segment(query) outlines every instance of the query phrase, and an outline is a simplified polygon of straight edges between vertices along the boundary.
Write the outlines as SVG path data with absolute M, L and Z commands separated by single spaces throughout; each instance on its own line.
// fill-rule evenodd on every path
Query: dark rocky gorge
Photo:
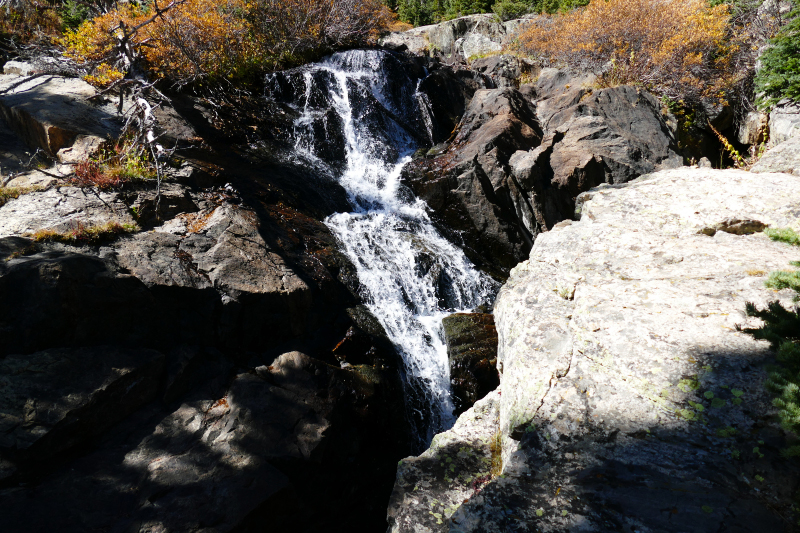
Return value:
M 586 296 L 594 278 L 622 282 L 644 275 L 631 255 L 648 252 L 620 236 L 628 219 L 636 228 L 668 240 L 689 226 L 695 248 L 651 254 L 657 268 L 679 268 L 683 258 L 691 279 L 706 238 L 720 246 L 720 272 L 756 302 L 765 299 L 749 278 L 732 274 L 737 261 L 778 268 L 780 249 L 767 246 L 723 262 L 737 243 L 725 239 L 759 239 L 714 229 L 738 213 L 695 201 L 698 218 L 656 205 L 639 176 L 683 165 L 685 155 L 673 119 L 651 94 L 626 86 L 596 89 L 593 77 L 547 68 L 520 86 L 518 75 L 528 67 L 508 55 L 475 60 L 472 67 L 398 50 L 346 51 L 320 63 L 268 76 L 263 97 L 235 108 L 181 95 L 156 111 L 164 143 L 179 146 L 162 183 L 135 182 L 113 191 L 72 187 L 66 178 L 72 166 L 117 129 L 112 103 L 87 100 L 86 84 L 55 76 L 0 75 L 3 186 L 28 189 L 0 207 L 0 513 L 3 531 L 609 531 L 670 529 L 658 507 L 676 493 L 698 494 L 729 514 L 680 514 L 680 529 L 726 531 L 739 501 L 773 532 L 785 493 L 764 504 L 718 458 L 678 465 L 685 452 L 711 438 L 686 429 L 689 415 L 653 420 L 635 394 L 657 403 L 662 412 L 684 412 L 695 382 L 730 400 L 728 381 L 763 409 L 765 396 L 743 382 L 763 380 L 764 350 L 723 338 L 748 363 L 716 362 L 644 319 L 648 342 L 615 307 L 605 320 L 599 316 L 612 298 Z M 752 413 L 732 410 L 711 421 L 713 428 L 741 427 L 735 446 L 766 440 L 766 459 L 745 458 L 746 477 L 785 467 L 776 451 L 777 431 Z M 33 242 L 36 230 L 72 231 L 78 224 L 137 223 L 142 231 L 99 243 Z M 779 214 L 747 213 L 766 224 L 793 224 L 792 206 L 763 190 L 788 191 L 786 180 L 770 177 L 760 193 Z M 641 376 L 633 349 L 612 360 L 615 338 L 626 347 L 641 343 L 662 371 Z M 653 471 L 639 477 L 635 470 L 663 453 L 683 484 L 666 482 Z M 629 490 L 667 483 L 652 501 L 627 501 Z M 39 170 L 25 168 L 26 151 L 39 148 L 50 166 Z M 656 173 L 678 196 L 691 189 L 675 174 Z M 622 188 L 632 196 L 604 208 L 607 194 Z M 652 230 L 651 211 L 678 227 Z M 584 401 L 570 396 L 573 387 L 598 397 Z M 511 276 L 491 314 L 499 282 Z M 725 302 L 720 313 L 732 314 L 738 300 Z

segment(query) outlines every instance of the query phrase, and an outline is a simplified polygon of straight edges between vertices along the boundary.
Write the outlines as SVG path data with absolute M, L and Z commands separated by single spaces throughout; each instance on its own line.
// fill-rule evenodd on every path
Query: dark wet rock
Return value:
M 444 152 L 430 158 L 418 159 L 406 167 L 404 177 L 415 192 L 426 200 L 444 226 L 456 230 L 468 256 L 482 268 L 501 278 L 526 255 L 536 235 L 571 217 L 575 207 L 575 198 L 582 192 L 603 183 L 623 183 L 648 172 L 682 165 L 682 159 L 677 152 L 677 143 L 662 114 L 660 102 L 650 94 L 627 86 L 596 90 L 594 76 L 577 77 L 565 71 L 544 68 L 535 85 L 476 92 L 465 114 L 455 137 Z
M 454 70 L 445 67 L 436 69 L 423 79 L 419 86 L 419 92 L 424 98 L 428 113 L 431 141 L 434 145 L 451 140 L 471 99 L 476 91 L 490 86 L 491 82 L 486 77 L 469 70 Z
M 21 469 L 41 468 L 57 456 L 95 438 L 154 398 L 157 393 L 165 356 L 153 350 L 136 350 L 104 346 L 92 348 L 55 349 L 24 355 L 9 355 L 0 361 L 0 451 L 0 479 L 5 478 Z
M 474 71 L 482 74 L 490 78 L 496 87 L 518 87 L 520 78 L 524 73 L 530 75 L 532 70 L 523 60 L 516 56 L 505 54 L 500 54 L 477 59 L 470 63 L 470 69 Z
M 468 257 L 491 272 L 501 276 L 517 263 L 524 255 L 530 244 L 525 228 L 519 222 L 513 200 L 516 184 L 509 180 L 508 162 L 512 154 L 521 147 L 533 148 L 541 142 L 541 132 L 532 107 L 523 94 L 514 89 L 479 90 L 470 103 L 457 134 L 446 152 L 431 159 L 419 159 L 404 167 L 404 179 L 417 194 L 425 200 L 445 226 L 462 232 L 463 243 Z
M 674 141 L 660 115 L 660 103 L 652 96 L 627 85 L 585 93 L 576 104 L 550 115 L 546 122 L 549 131 L 539 147 L 527 152 L 517 152 L 509 163 L 526 201 L 518 203 L 523 207 L 530 206 L 530 212 L 523 219 L 529 232 L 534 235 L 551 228 L 560 221 L 571 217 L 578 194 L 602 183 L 618 184 L 661 168 L 670 168 L 682 165 L 682 158 L 676 153 Z
M 499 385 L 499 378 L 496 366 L 497 354 L 497 335 L 493 315 L 484 313 L 457 313 L 443 318 L 443 326 L 450 368 L 451 391 L 455 408 L 455 414 L 461 414 Z
M 176 217 L 181 214 L 193 213 L 199 210 L 190 192 L 186 187 L 173 183 L 164 183 L 158 188 L 142 189 L 126 197 L 126 203 L 140 226 L 149 228 L 159 225 Z

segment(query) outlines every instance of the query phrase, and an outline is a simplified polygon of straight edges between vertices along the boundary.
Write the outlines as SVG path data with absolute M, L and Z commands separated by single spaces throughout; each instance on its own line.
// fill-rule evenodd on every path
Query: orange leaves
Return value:
M 714 69 L 714 61 L 722 55 L 729 15 L 727 5 L 710 7 L 705 0 L 593 0 L 585 8 L 541 20 L 531 25 L 520 38 L 520 45 L 523 51 L 546 60 L 577 67 L 589 67 L 598 72 L 604 72 L 601 81 L 607 84 L 626 83 L 642 85 L 671 96 L 682 96 L 688 92 L 704 92 L 708 73 Z
M 129 29 L 152 19 L 138 30 L 132 39 L 134 47 L 152 73 L 180 85 L 207 79 L 215 83 L 224 80 L 246 80 L 267 70 L 284 67 L 313 59 L 344 46 L 356 46 L 368 44 L 387 28 L 396 22 L 396 17 L 377 0 L 182 0 L 172 8 L 164 11 L 154 18 L 154 7 L 140 7 L 126 4 L 83 24 L 76 30 L 67 32 L 63 40 L 67 55 L 99 68 L 101 72 L 94 72 L 86 80 L 101 87 L 112 82 L 113 73 L 122 71 L 127 65 L 114 63 L 119 59 L 112 57 L 116 43 L 115 30 L 122 21 Z

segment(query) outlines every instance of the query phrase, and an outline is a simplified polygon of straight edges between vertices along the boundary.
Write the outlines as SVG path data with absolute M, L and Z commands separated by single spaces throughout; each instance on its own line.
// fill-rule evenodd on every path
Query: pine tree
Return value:
M 774 39 L 770 41 L 770 46 L 760 58 L 762 66 L 755 79 L 757 92 L 764 93 L 760 98 L 761 106 L 768 108 L 773 106 L 784 97 L 796 101 L 800 101 L 800 0 L 792 0 L 794 7 L 788 16 L 789 21 Z

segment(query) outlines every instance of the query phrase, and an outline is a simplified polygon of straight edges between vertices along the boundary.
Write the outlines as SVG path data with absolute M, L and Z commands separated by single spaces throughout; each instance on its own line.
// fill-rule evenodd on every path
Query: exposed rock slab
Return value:
M 788 99 L 780 102 L 769 114 L 770 142 L 773 144 L 779 144 L 791 138 L 800 136 L 800 104 L 791 102 Z
M 311 289 L 283 259 L 265 241 L 261 234 L 258 218 L 253 211 L 236 205 L 213 206 L 201 212 L 180 215 L 154 232 L 139 234 L 120 243 L 117 249 L 118 263 L 150 287 L 182 287 L 198 289 L 213 288 L 222 294 L 225 321 L 241 324 L 240 335 L 263 337 L 273 331 L 277 338 L 289 333 L 299 334 L 306 330 L 305 318 L 312 304 Z
M 100 191 L 88 188 L 81 188 L 64 186 L 50 189 L 45 191 L 26 194 L 0 207 L 0 236 L 25 235 L 44 229 L 66 232 L 76 229 L 78 225 L 89 226 L 98 225 L 113 221 L 123 224 L 136 224 L 130 209 L 117 192 Z
M 751 172 L 761 173 L 766 172 L 782 172 L 796 175 L 800 175 L 800 134 L 787 140 L 768 150 L 751 169 Z
M 74 349 L 62 348 L 25 355 L 11 355 L 0 361 L 0 459 L 3 465 L 0 477 L 5 477 L 20 467 L 34 467 L 53 458 L 57 454 L 71 449 L 100 434 L 155 397 L 165 356 L 153 350 L 135 350 L 112 347 Z
M 361 481 L 360 490 L 374 491 L 376 471 L 386 466 L 374 462 L 382 446 L 391 446 L 392 433 L 379 424 L 391 408 L 356 372 L 330 367 L 296 351 L 278 356 L 271 364 L 234 377 L 231 384 L 215 391 L 200 391 L 168 410 L 153 405 L 119 427 L 98 447 L 46 478 L 47 482 L 2 490 L 0 502 L 6 532 L 58 530 L 71 533 L 97 529 L 138 532 L 192 532 L 329 530 L 322 524 L 348 526 L 344 519 L 357 508 L 365 514 L 385 511 L 364 507 L 362 493 L 330 493 L 336 485 L 354 486 L 353 479 Z M 315 502 L 323 500 L 337 504 L 323 513 Z
M 94 88 L 82 80 L 52 75 L 19 76 L 6 74 L 0 76 L 0 112 L 13 130 L 32 148 L 40 148 L 53 157 L 62 149 L 70 147 L 79 135 L 101 139 L 118 138 L 122 125 L 122 120 L 112 103 L 101 100 L 96 103 L 88 100 L 97 93 Z
M 457 55 L 464 59 L 481 55 L 499 52 L 517 33 L 522 25 L 529 23 L 528 20 L 518 20 L 503 22 L 497 22 L 491 13 L 465 16 L 438 24 L 419 27 L 403 32 L 395 32 L 381 39 L 380 45 L 398 51 L 408 51 L 413 54 L 439 53 L 446 57 Z
M 500 371 L 499 424 L 503 441 L 503 478 L 497 478 L 452 514 L 451 520 L 432 528 L 423 510 L 396 531 L 613 531 L 626 529 L 660 531 L 789 531 L 783 517 L 792 522 L 790 507 L 797 476 L 796 467 L 780 456 L 783 438 L 772 417 L 771 401 L 763 385 L 771 355 L 766 344 L 736 331 L 736 325 L 751 322 L 744 314 L 745 301 L 761 306 L 776 298 L 790 306 L 791 292 L 776 293 L 762 286 L 769 270 L 786 269 L 795 254 L 791 248 L 752 231 L 760 225 L 799 227 L 800 204 L 795 193 L 800 178 L 788 175 L 683 168 L 652 174 L 622 186 L 605 186 L 582 195 L 580 222 L 565 221 L 537 238 L 530 259 L 513 270 L 496 303 Z M 389 516 L 413 511 L 392 508 Z
M 448 227 L 457 230 L 470 260 L 500 277 L 504 277 L 510 268 L 525 258 L 536 235 L 571 217 L 578 194 L 602 183 L 623 183 L 643 174 L 682 165 L 675 140 L 662 115 L 660 102 L 651 95 L 628 86 L 593 90 L 594 76 L 576 77 L 565 71 L 544 68 L 535 86 L 478 91 L 467 108 L 454 139 L 443 152 L 430 158 L 416 160 L 404 169 L 404 177 L 416 194 L 422 197 Z
M 444 153 L 431 159 L 419 159 L 404 168 L 404 177 L 417 195 L 421 196 L 449 228 L 464 231 L 466 253 L 474 261 L 500 272 L 507 271 L 526 253 L 530 244 L 529 236 L 518 220 L 513 198 L 519 195 L 516 184 L 509 176 L 508 161 L 513 153 L 522 148 L 533 148 L 540 143 L 542 133 L 530 102 L 522 93 L 515 89 L 478 90 L 468 106 L 455 138 Z
M 388 513 L 389 533 L 407 532 L 423 533 L 437 531 L 448 531 L 449 520 L 465 500 L 479 496 L 481 489 L 491 480 L 493 463 L 499 468 L 499 441 L 492 441 L 498 435 L 499 393 L 493 392 L 477 402 L 471 408 L 461 415 L 453 428 L 434 437 L 429 449 L 420 456 L 406 458 L 398 465 L 396 482 L 389 504 Z

